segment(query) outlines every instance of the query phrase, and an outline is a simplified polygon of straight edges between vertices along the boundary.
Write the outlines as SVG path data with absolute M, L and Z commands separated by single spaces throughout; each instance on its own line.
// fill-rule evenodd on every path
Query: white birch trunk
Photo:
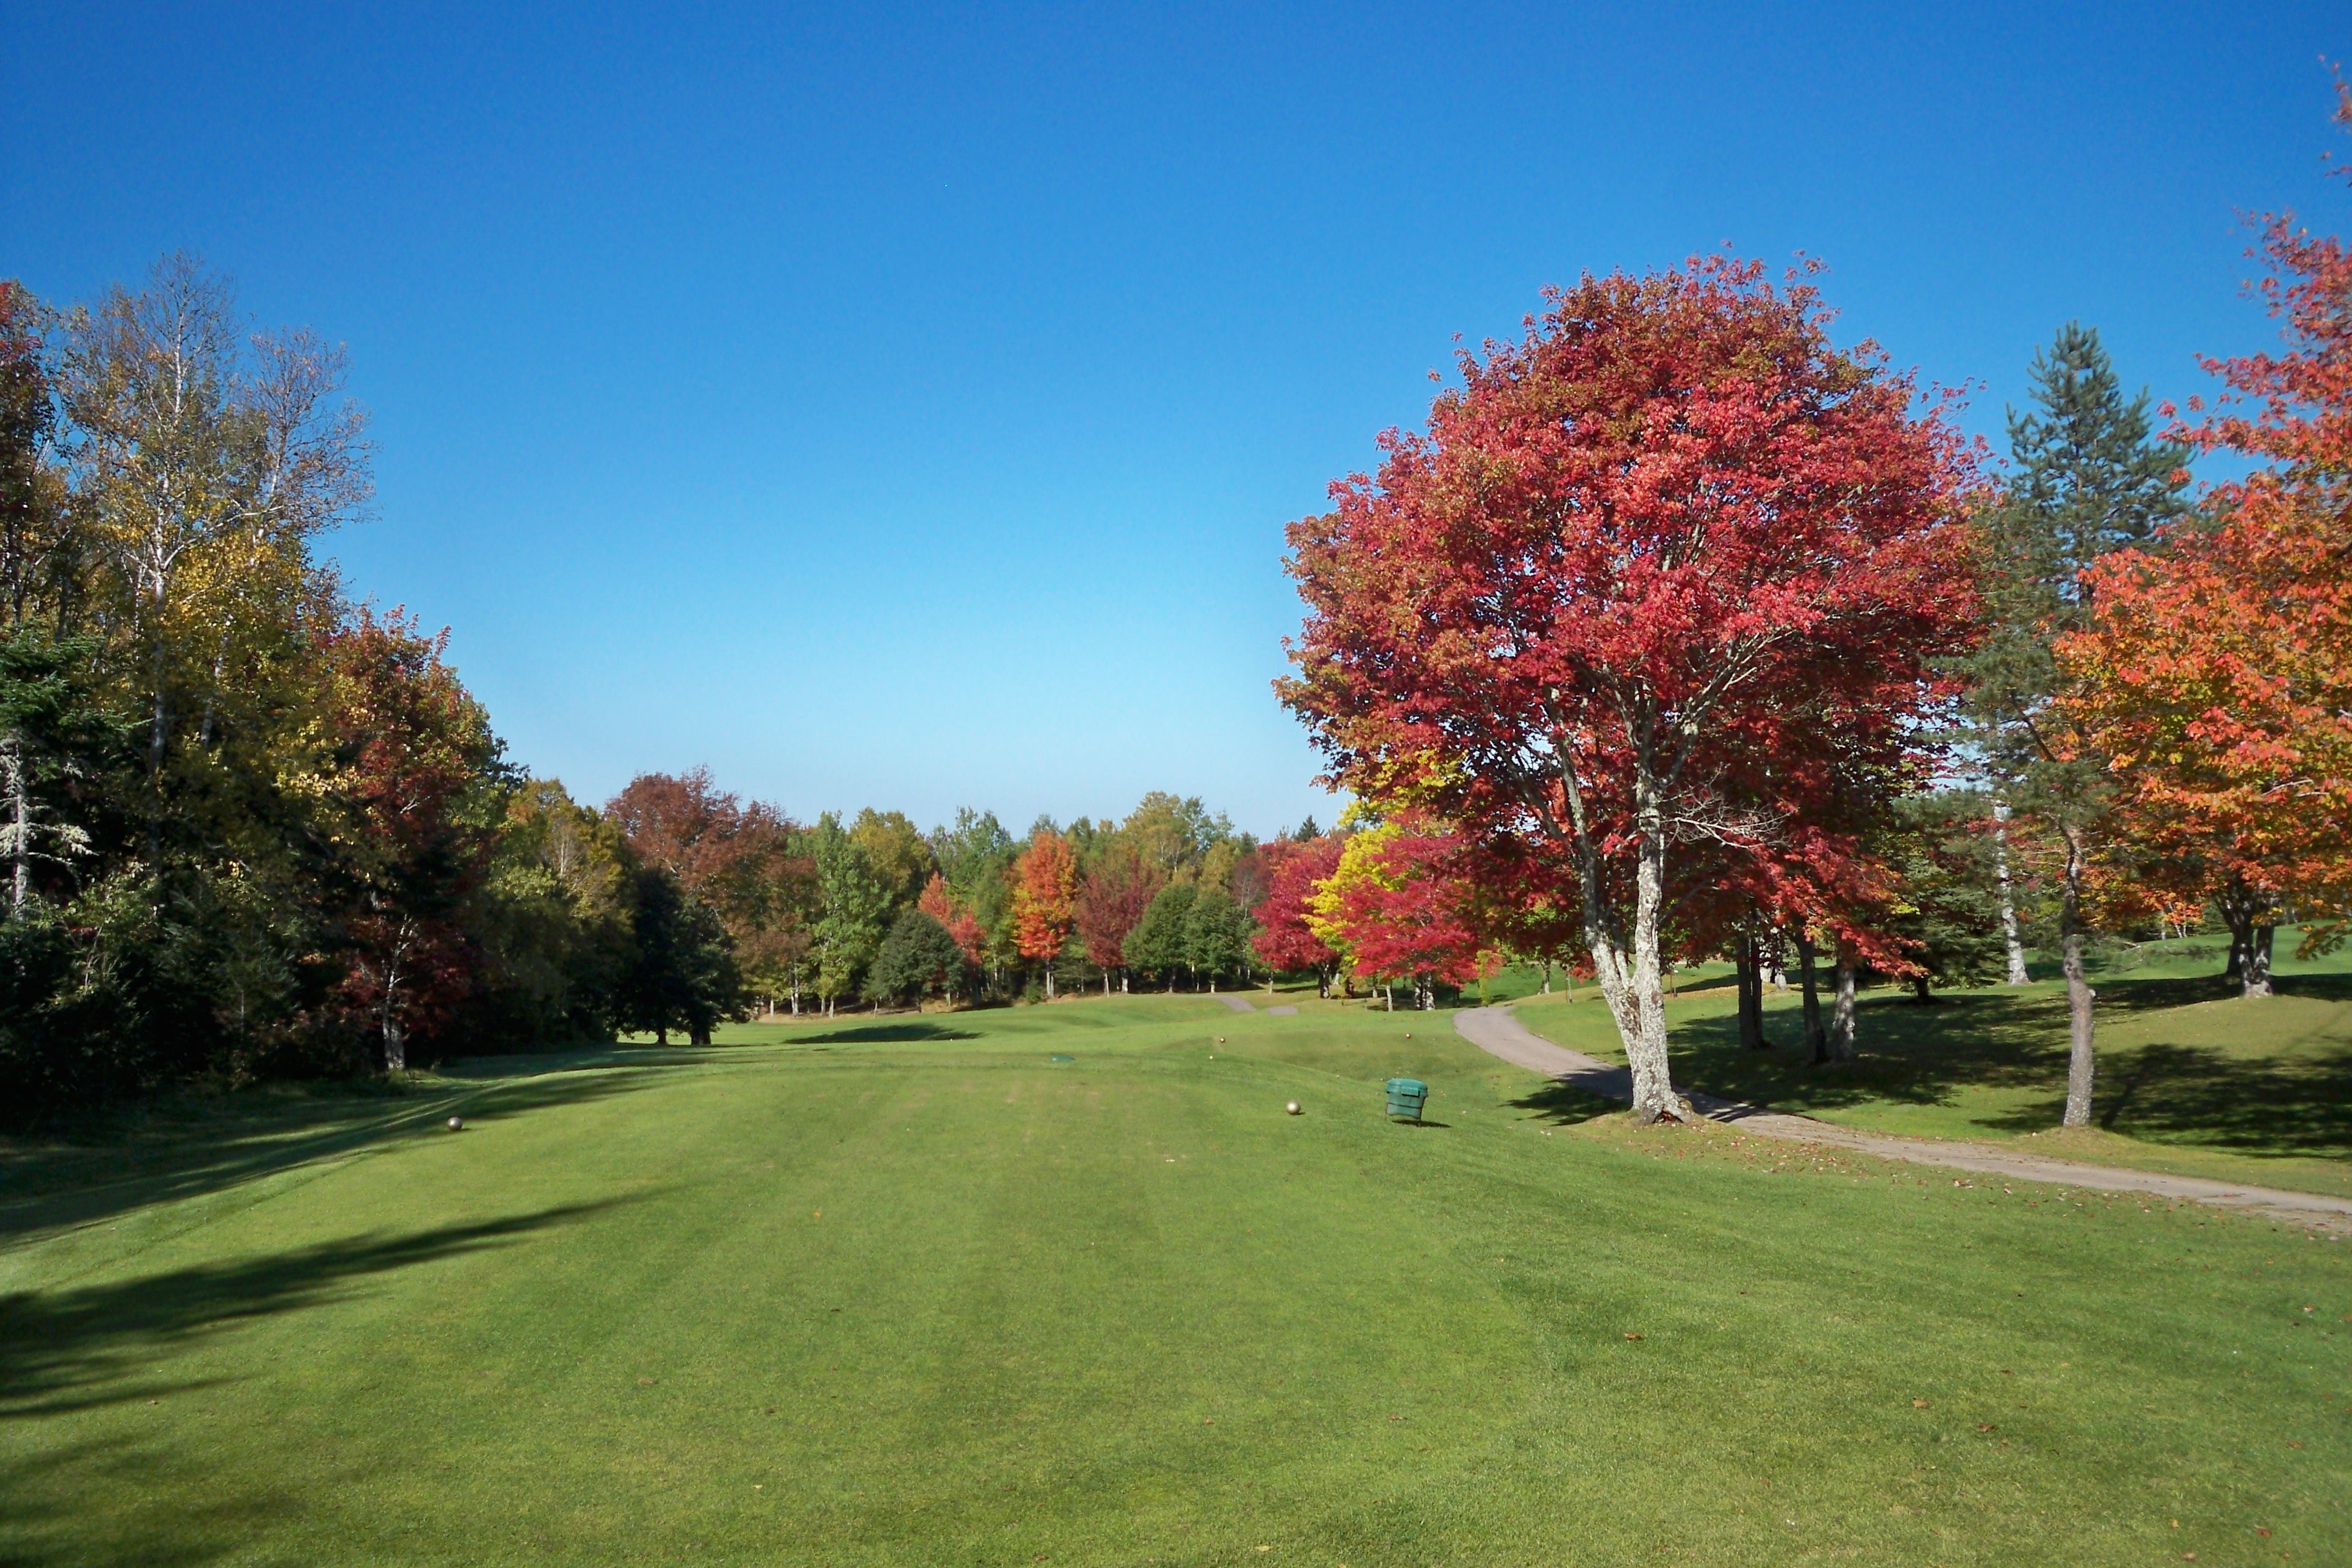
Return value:
M 11 844 L 13 862 L 11 919 L 21 918 L 29 895 L 30 835 L 30 808 L 23 759 L 22 735 L 10 735 L 4 761 L 13 817 L 13 835 Z
M 2007 805 L 1997 803 L 1994 807 L 1996 867 L 2000 917 L 2007 948 L 2007 983 L 2011 985 L 2023 985 L 2031 983 L 2012 896 L 2006 831 Z

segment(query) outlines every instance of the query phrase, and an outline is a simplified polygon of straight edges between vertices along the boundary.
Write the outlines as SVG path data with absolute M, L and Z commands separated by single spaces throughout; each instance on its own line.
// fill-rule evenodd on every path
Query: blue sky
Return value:
M 330 542 L 353 590 L 454 627 L 453 655 L 520 759 L 599 800 L 638 771 L 709 764 L 723 784 L 803 815 L 872 803 L 933 822 L 972 802 L 1011 821 L 1121 812 L 1150 787 L 1202 795 L 1260 834 L 1329 808 L 1303 736 L 1268 693 L 1298 608 L 1278 567 L 1283 523 L 1319 508 L 1329 479 L 1371 464 L 1380 430 L 1419 421 L 1454 339 L 1512 331 L 1547 282 L 1667 264 L 1724 242 L 1769 259 L 1821 256 L 1846 337 L 1873 336 L 1930 381 L 1982 383 L 1971 420 L 1992 434 L 2033 350 L 2069 317 L 2100 327 L 2128 381 L 2178 397 L 2204 384 L 2194 356 L 2265 342 L 2272 328 L 2241 296 L 2244 210 L 2289 205 L 2336 228 L 2347 205 L 2318 161 L 2332 146 L 2328 58 L 2352 51 L 2352 17 L 2337 4 L 2066 6 L 1082 7 L 978 9 L 50 6 L 0 3 L 0 269 L 65 302 L 186 247 L 234 275 L 257 323 L 307 323 L 347 342 L 380 446 L 378 519 Z

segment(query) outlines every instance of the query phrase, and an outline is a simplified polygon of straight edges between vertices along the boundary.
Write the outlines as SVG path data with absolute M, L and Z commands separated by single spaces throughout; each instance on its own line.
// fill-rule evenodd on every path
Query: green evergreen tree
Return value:
M 1893 932 L 1912 943 L 1910 956 L 1924 967 L 1911 981 L 1921 1002 L 1930 1000 L 1930 985 L 1963 986 L 1988 983 L 2000 976 L 2005 957 L 1994 843 L 1990 832 L 1990 804 L 1980 792 L 1951 789 L 1896 800 L 1886 850 L 1900 878 L 1900 903 L 1889 924 Z
M 1200 890 L 1188 883 L 1163 888 L 1154 898 L 1123 944 L 1123 953 L 1129 968 L 1164 977 L 1172 990 L 1174 973 L 1186 965 L 1185 923 Z
M 1250 927 L 1248 916 L 1225 891 L 1213 886 L 1201 889 L 1185 913 L 1179 945 L 1182 959 L 1195 973 L 1209 975 L 1213 991 L 1217 976 L 1238 970 L 1247 959 L 1246 941 Z
M 2084 973 L 2083 883 L 2105 803 L 2104 761 L 2056 729 L 2060 677 L 2053 649 L 2056 637 L 2086 622 L 2090 608 L 2079 572 L 2113 549 L 2148 542 L 2161 524 L 2184 513 L 2186 448 L 2153 439 L 2147 393 L 2126 399 L 2095 331 L 2070 322 L 2030 368 L 2036 412 L 2009 415 L 2013 470 L 1999 501 L 1980 516 L 1984 638 L 1965 664 L 1976 747 L 2000 805 L 2042 826 L 2055 847 L 2058 930 L 2069 995 L 2072 1045 L 2065 1124 L 2088 1124 L 2094 1075 L 2092 994 Z
M 864 994 L 877 1004 L 940 994 L 952 997 L 961 985 L 968 966 L 964 954 L 946 929 L 932 916 L 917 909 L 901 914 L 879 947 L 865 978 Z

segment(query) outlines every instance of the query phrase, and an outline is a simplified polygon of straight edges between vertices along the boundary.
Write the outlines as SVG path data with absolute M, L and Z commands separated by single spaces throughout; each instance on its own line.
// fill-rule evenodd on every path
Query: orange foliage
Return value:
M 2337 918 L 2317 921 L 2319 941 L 2333 935 L 2352 896 L 2352 253 L 2335 237 L 2313 237 L 2282 216 L 2265 223 L 2261 247 L 2272 271 L 2261 292 L 2285 324 L 2289 352 L 2208 363 L 2232 389 L 2205 423 L 2177 433 L 2203 446 L 2270 460 L 2273 467 L 2210 494 L 2200 517 L 2169 531 L 2157 550 L 2117 552 L 2084 574 L 2096 607 L 2093 626 L 2061 642 L 2060 654 L 2078 685 L 2069 705 L 2087 738 L 2110 756 L 2118 817 L 2139 880 L 2175 905 L 2212 900 L 2270 910 L 2288 900 L 2315 900 Z M 2352 128 L 2352 95 L 2339 84 L 2338 121 Z
M 1066 946 L 1074 921 L 1076 873 L 1075 856 L 1066 838 L 1041 828 L 1013 865 L 1011 881 L 1011 905 L 1016 949 L 1024 958 L 1048 962 Z

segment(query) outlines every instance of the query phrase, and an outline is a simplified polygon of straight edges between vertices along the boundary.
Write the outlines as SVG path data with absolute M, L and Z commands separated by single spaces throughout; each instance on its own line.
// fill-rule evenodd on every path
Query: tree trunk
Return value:
M 2007 951 L 2007 984 L 2026 985 L 2030 979 L 2012 896 L 2006 831 L 2007 806 L 1995 804 L 1995 865 L 1999 892 L 1999 906 Z
M 1817 1065 L 1828 1061 L 1828 1044 L 1820 1005 L 1815 949 L 1808 932 L 1801 930 L 1796 939 L 1800 960 L 1804 1048 L 1810 1060 Z
M 1931 1004 L 1934 1000 L 1930 991 L 1930 982 L 1928 976 L 1922 974 L 1912 976 L 1912 983 L 1916 1003 L 1922 1005 Z
M 2242 978 L 2244 997 L 2268 997 L 2273 994 L 2271 974 L 2274 927 L 2267 922 L 2252 927 L 2246 948 L 2246 959 Z
M 387 1010 L 383 1025 L 383 1035 L 387 1074 L 405 1071 L 406 1064 L 404 1033 Z
M 689 1026 L 689 1045 L 698 1047 L 709 1047 L 712 1043 L 711 1028 L 707 1024 L 696 1023 Z
M 1637 819 L 1642 832 L 1637 848 L 1634 923 L 1627 989 L 1636 1032 L 1623 1040 L 1633 1080 L 1635 1114 L 1637 1121 L 1685 1120 L 1686 1109 L 1671 1086 L 1660 947 L 1660 928 L 1664 892 L 1665 854 L 1664 822 L 1654 780 L 1637 778 Z
M 29 896 L 30 837 L 30 811 L 25 766 L 23 740 L 20 732 L 9 735 L 4 762 L 14 824 L 11 920 L 21 918 Z
M 1047 1002 L 1055 1001 L 1055 980 L 1052 964 L 1050 959 L 1044 963 L 1045 993 Z
M 2066 833 L 2067 850 L 2062 896 L 2063 966 L 2066 983 L 2070 1024 L 2070 1059 L 2063 1124 L 2069 1127 L 2087 1126 L 2091 1122 L 2095 1074 L 2095 992 L 2087 982 L 2084 958 L 2084 931 L 2081 915 L 2081 890 L 2084 856 L 2080 833 L 2070 828 Z
M 1753 1050 L 1770 1048 L 1763 1031 L 1761 1011 L 1763 980 L 1759 945 L 1752 933 L 1742 933 L 1735 941 L 1738 1030 L 1740 1048 Z
M 1579 873 L 1581 926 L 1605 1002 L 1610 1007 L 1633 1073 L 1635 1117 L 1641 1121 L 1689 1119 L 1689 1107 L 1674 1092 L 1666 1053 L 1666 1034 L 1660 982 L 1658 938 L 1664 871 L 1664 825 L 1657 782 L 1644 768 L 1635 777 L 1635 813 L 1639 832 L 1634 927 L 1629 951 L 1620 948 L 1607 910 L 1599 854 L 1588 826 L 1581 787 L 1570 769 L 1560 775 L 1572 830 L 1571 845 Z
M 164 685 L 165 673 L 164 652 L 159 626 L 152 660 L 152 700 L 149 749 L 150 784 L 146 836 L 151 876 L 160 864 L 163 815 L 163 766 L 168 736 L 168 709 Z M 160 584 L 157 593 L 157 617 L 160 622 L 163 594 Z
M 2245 996 L 2267 996 L 2273 994 L 2271 978 L 2272 942 L 2279 910 L 2276 901 L 2247 886 L 2243 879 L 2233 876 L 2216 903 L 2231 932 L 2230 954 L 2224 980 L 2239 982 Z
M 1832 1065 L 1849 1065 L 1856 1059 L 1855 1038 L 1855 974 L 1853 956 L 1841 945 L 1833 975 L 1834 997 L 1830 1024 L 1825 1039 L 1826 1060 Z

